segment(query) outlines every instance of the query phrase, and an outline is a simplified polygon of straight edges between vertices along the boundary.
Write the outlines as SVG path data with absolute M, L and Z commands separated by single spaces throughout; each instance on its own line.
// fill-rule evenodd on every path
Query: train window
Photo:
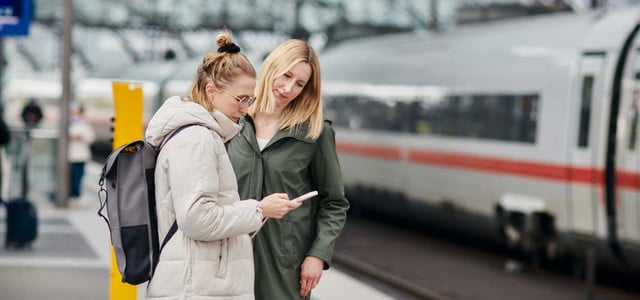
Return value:
M 487 95 L 451 95 L 443 98 L 434 105 L 423 107 L 423 111 L 418 111 L 420 118 L 416 123 L 416 133 L 425 133 L 439 135 L 486 139 L 534 143 L 536 134 L 537 122 L 537 109 L 539 96 L 535 95 L 485 94 Z
M 360 128 L 361 124 L 361 109 L 360 104 L 361 102 L 357 96 L 346 96 L 342 96 L 328 97 L 325 106 L 325 111 L 326 117 L 330 119 L 335 126 L 356 129 Z
M 591 105 L 593 93 L 594 75 L 587 75 L 583 77 L 581 100 L 580 113 L 579 124 L 578 147 L 587 147 L 589 139 L 589 132 L 591 109 Z
M 412 99 L 403 99 L 397 98 L 382 99 L 364 96 L 336 96 L 328 97 L 325 106 L 325 115 L 330 117 L 335 126 L 353 129 L 362 129 L 421 134 L 426 134 L 535 143 L 539 96 L 534 94 L 516 95 L 503 94 L 493 95 L 486 95 L 451 95 L 437 99 L 417 96 Z
M 629 123 L 628 150 L 633 151 L 636 149 L 637 137 L 637 131 L 639 112 L 638 103 L 640 95 L 640 90 L 634 90 L 633 95 L 630 112 L 629 113 Z M 636 79 L 640 78 L 640 74 L 636 74 Z

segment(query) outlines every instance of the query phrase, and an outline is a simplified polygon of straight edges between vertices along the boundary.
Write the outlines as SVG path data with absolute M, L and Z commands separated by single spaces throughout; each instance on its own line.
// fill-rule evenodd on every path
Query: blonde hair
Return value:
M 308 63 L 312 71 L 310 78 L 299 95 L 284 108 L 280 120 L 279 129 L 297 130 L 298 126 L 309 120 L 309 128 L 306 133 L 306 137 L 314 139 L 318 138 L 322 131 L 323 121 L 323 116 L 321 96 L 321 81 L 319 61 L 316 52 L 303 40 L 291 39 L 284 42 L 274 49 L 265 60 L 262 66 L 258 82 L 256 86 L 256 102 L 249 110 L 249 115 L 254 117 L 257 112 L 273 113 L 275 109 L 275 100 L 272 92 L 274 79 L 283 75 L 299 62 Z
M 243 53 L 227 51 L 221 52 L 221 48 L 235 47 L 239 50 L 233 43 L 231 31 L 223 30 L 216 35 L 216 43 L 219 48 L 217 52 L 209 52 L 203 59 L 203 61 L 198 68 L 190 90 L 188 94 L 188 100 L 199 104 L 209 111 L 213 111 L 214 108 L 212 102 L 207 99 L 205 88 L 207 84 L 212 82 L 217 87 L 224 87 L 229 85 L 233 79 L 240 75 L 246 75 L 253 78 L 256 78 L 256 72 L 249 60 Z

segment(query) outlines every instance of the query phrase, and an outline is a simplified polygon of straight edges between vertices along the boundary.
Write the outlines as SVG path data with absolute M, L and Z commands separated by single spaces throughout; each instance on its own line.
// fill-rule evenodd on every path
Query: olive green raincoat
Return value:
M 340 167 L 336 151 L 335 133 L 329 122 L 325 121 L 322 134 L 315 140 L 306 138 L 308 124 L 303 124 L 293 131 L 278 131 L 261 152 L 255 136 L 253 120 L 248 116 L 240 123 L 244 126 L 242 132 L 229 142 L 228 152 L 236 175 L 241 199 L 259 199 L 276 192 L 286 192 L 291 199 L 313 190 L 318 190 L 318 196 L 307 200 L 298 208 L 279 220 L 269 219 L 254 239 L 255 283 L 256 299 L 272 300 L 279 299 L 299 299 L 301 264 L 307 255 L 323 259 L 325 270 L 329 268 L 336 240 L 341 232 L 344 225 L 349 204 L 345 197 Z

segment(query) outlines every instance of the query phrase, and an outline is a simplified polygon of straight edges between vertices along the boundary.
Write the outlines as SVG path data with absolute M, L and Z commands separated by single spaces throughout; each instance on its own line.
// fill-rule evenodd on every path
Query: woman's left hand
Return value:
M 300 295 L 305 298 L 309 292 L 317 286 L 321 278 L 324 264 L 323 260 L 317 257 L 311 256 L 307 256 L 303 262 L 301 266 L 301 271 L 300 286 L 301 284 Z

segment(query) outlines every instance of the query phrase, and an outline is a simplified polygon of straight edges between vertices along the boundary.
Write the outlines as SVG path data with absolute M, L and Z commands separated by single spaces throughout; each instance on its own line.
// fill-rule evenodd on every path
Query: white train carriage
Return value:
M 638 111 L 640 104 L 640 8 L 579 14 L 559 14 L 461 27 L 442 34 L 412 33 L 345 42 L 321 54 L 326 115 L 334 121 L 345 184 L 354 206 L 415 218 L 485 238 L 498 238 L 534 257 L 554 257 L 566 250 L 583 251 L 588 244 L 597 247 L 602 262 L 620 265 L 632 271 L 640 271 L 640 146 L 638 142 Z

